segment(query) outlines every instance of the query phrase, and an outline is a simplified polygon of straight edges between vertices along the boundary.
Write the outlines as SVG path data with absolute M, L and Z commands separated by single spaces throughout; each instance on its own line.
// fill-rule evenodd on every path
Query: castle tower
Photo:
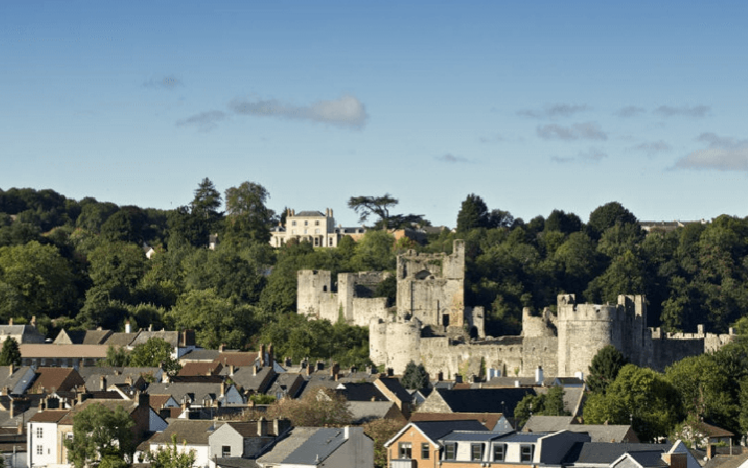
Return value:
M 297 312 L 318 318 L 320 313 L 320 298 L 325 293 L 331 293 L 332 284 L 330 271 L 310 270 L 301 270 L 297 272 Z

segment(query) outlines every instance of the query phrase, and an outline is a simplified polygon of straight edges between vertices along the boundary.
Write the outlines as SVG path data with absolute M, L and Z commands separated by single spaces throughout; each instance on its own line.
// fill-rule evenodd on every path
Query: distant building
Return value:
M 339 225 L 336 228 L 332 209 L 327 208 L 324 214 L 318 211 L 304 211 L 297 213 L 293 210 L 289 209 L 286 214 L 285 226 L 278 226 L 272 229 L 270 242 L 273 247 L 281 247 L 291 239 L 310 242 L 315 247 L 337 247 L 340 240 L 343 236 L 349 235 L 356 239 L 362 236 L 367 230 L 363 227 L 345 228 Z

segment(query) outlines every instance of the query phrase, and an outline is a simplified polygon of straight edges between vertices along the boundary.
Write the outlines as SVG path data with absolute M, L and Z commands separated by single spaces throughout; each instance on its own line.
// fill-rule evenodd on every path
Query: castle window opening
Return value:
M 448 327 L 449 325 L 450 319 L 449 314 L 443 314 L 442 317 L 442 322 L 443 326 Z

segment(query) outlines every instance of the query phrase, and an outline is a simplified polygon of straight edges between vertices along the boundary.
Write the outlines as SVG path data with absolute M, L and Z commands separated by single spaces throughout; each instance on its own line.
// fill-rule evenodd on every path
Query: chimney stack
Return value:
M 9 325 L 12 326 L 13 324 L 13 318 L 10 318 L 9 321 Z
M 130 334 L 132 331 L 131 324 L 129 320 L 128 319 L 125 323 L 125 333 Z
M 106 391 L 107 389 L 107 380 L 106 375 L 101 375 L 100 379 L 101 385 L 100 391 Z
M 15 367 L 13 363 L 11 363 L 9 367 L 9 376 L 12 376 L 15 371 Z
M 266 359 L 265 352 L 266 354 L 266 349 L 264 344 L 263 343 L 260 347 L 260 365 L 261 367 L 265 367 L 267 365 L 266 363 Z
M 259 437 L 263 437 L 267 435 L 267 426 L 266 419 L 262 416 L 258 419 L 257 424 L 257 434 Z
M 267 365 L 272 368 L 274 363 L 273 348 L 273 347 L 272 343 L 268 345 L 268 361 Z

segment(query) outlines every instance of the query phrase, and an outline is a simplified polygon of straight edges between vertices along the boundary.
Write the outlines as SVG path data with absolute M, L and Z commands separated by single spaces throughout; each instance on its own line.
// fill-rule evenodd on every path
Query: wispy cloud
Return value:
M 663 117 L 674 117 L 681 116 L 697 118 L 705 117 L 711 109 L 711 107 L 705 105 L 675 107 L 662 105 L 653 112 Z
M 693 169 L 712 169 L 726 171 L 748 171 L 748 139 L 737 139 L 729 137 L 722 137 L 712 133 L 703 133 L 696 139 L 702 143 L 706 143 L 707 147 L 693 152 L 676 161 L 674 168 Z
M 142 86 L 147 88 L 162 89 L 172 90 L 178 87 L 183 85 L 183 81 L 174 75 L 168 75 L 158 78 L 152 78 L 144 82 L 143 82 Z
M 456 156 L 450 153 L 435 157 L 436 160 L 442 162 L 454 164 L 459 163 L 472 163 L 472 161 L 464 157 L 460 156 Z
M 361 128 L 366 124 L 368 117 L 364 104 L 356 98 L 350 95 L 345 95 L 335 100 L 324 100 L 315 102 L 307 106 L 299 106 L 283 102 L 275 99 L 265 100 L 258 100 L 234 99 L 229 105 L 229 109 L 236 114 L 263 117 L 275 117 L 305 120 L 352 128 Z
M 227 118 L 226 113 L 216 110 L 212 111 L 202 112 L 176 122 L 176 126 L 195 126 L 200 131 L 206 132 L 212 130 L 216 127 L 217 123 Z
M 536 130 L 538 136 L 543 139 L 549 140 L 553 139 L 564 140 L 577 140 L 581 139 L 592 140 L 608 140 L 607 134 L 600 128 L 599 124 L 592 122 L 585 123 L 577 123 L 570 126 L 564 126 L 553 124 L 538 126 Z
M 574 161 L 574 158 L 570 157 L 551 156 L 553 157 L 549 158 L 554 162 L 561 164 L 566 164 L 570 163 Z
M 635 117 L 646 112 L 647 111 L 643 108 L 635 106 L 626 106 L 616 111 L 613 115 L 624 118 L 628 118 Z
M 671 146 L 662 140 L 652 142 L 646 142 L 630 147 L 631 151 L 632 150 L 643 152 L 650 156 L 653 156 L 659 153 L 667 152 L 672 150 Z
M 525 117 L 544 119 L 552 119 L 565 117 L 569 117 L 575 114 L 586 111 L 591 109 L 586 105 L 577 105 L 561 103 L 545 105 L 542 109 L 521 109 L 517 111 L 517 115 Z
M 580 152 L 579 155 L 580 159 L 588 161 L 599 161 L 608 156 L 602 149 L 594 147 L 590 147 L 587 151 Z

